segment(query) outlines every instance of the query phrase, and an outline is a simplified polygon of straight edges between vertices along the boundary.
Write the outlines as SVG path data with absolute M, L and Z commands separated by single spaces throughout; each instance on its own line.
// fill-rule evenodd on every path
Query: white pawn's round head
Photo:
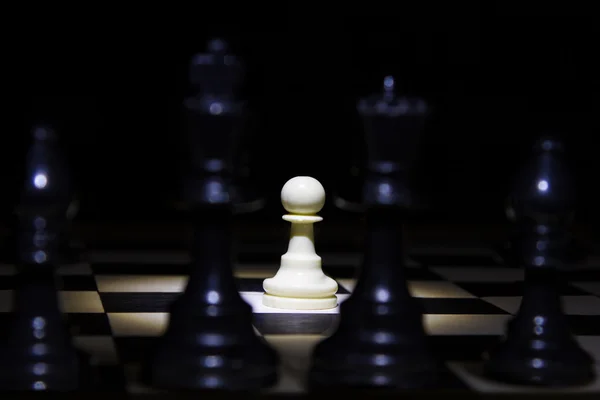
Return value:
M 293 178 L 286 182 L 281 191 L 281 201 L 284 208 L 291 214 L 313 215 L 319 212 L 323 207 L 325 203 L 325 189 L 319 181 L 311 177 L 305 176 L 299 176 Z

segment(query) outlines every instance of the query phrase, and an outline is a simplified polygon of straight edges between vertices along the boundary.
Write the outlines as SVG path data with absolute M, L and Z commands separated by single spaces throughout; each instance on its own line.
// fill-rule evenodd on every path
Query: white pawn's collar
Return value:
M 303 224 L 307 224 L 319 222 L 323 220 L 323 218 L 317 215 L 309 215 L 291 214 L 287 214 L 282 216 L 282 219 L 289 222 L 294 223 Z

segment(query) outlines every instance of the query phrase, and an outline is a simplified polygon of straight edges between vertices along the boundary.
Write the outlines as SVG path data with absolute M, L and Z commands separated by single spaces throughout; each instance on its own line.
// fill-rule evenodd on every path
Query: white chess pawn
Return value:
M 322 268 L 321 257 L 317 255 L 315 250 L 313 224 L 323 220 L 317 213 L 323 208 L 325 201 L 325 191 L 320 182 L 311 177 L 301 176 L 290 179 L 283 187 L 281 193 L 282 206 L 289 212 L 282 218 L 291 223 L 291 236 L 287 252 L 281 258 L 281 264 L 277 273 L 273 278 L 265 279 L 263 285 L 265 293 L 263 297 L 263 304 L 270 307 L 284 309 L 312 310 L 333 308 L 337 306 L 337 299 L 335 295 L 338 289 L 337 282 L 323 273 Z

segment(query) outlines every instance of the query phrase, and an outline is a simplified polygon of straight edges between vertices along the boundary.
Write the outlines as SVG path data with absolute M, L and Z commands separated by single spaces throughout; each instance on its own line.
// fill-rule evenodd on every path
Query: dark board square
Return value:
M 438 375 L 437 380 L 435 384 L 436 387 L 445 391 L 455 391 L 455 390 L 463 392 L 464 391 L 471 391 L 472 389 L 458 376 L 452 371 L 444 364 L 439 366 Z M 449 394 L 453 392 L 448 392 Z
M 116 251 L 139 252 L 166 251 L 186 251 L 189 249 L 189 245 L 184 241 L 176 239 L 163 238 L 159 243 L 151 240 L 127 240 L 108 238 L 95 237 L 93 249 L 95 251 Z
M 146 360 L 149 354 L 151 354 L 159 341 L 159 338 L 155 337 L 115 337 L 114 339 L 119 361 L 123 364 L 139 363 Z
M 424 268 L 405 268 L 404 271 L 405 276 L 408 281 L 444 281 L 444 278 L 428 269 Z
M 12 313 L 0 313 L 0 341 L 2 341 L 6 339 L 8 332 L 9 334 L 9 330 L 8 328 L 11 322 L 12 322 L 15 315 Z
M 323 266 L 323 271 L 327 275 L 337 279 L 358 279 L 360 276 L 361 266 L 345 266 L 337 265 L 335 266 Z M 438 281 L 443 279 L 439 275 L 425 268 L 420 268 L 408 267 L 404 269 L 405 276 L 409 280 L 432 281 Z M 398 268 L 402 268 L 402 266 L 398 266 Z
M 181 294 L 177 293 L 100 293 L 100 297 L 104 307 L 105 312 L 110 313 L 126 312 L 133 313 L 135 312 L 144 313 L 169 312 L 169 307 L 174 300 Z
M 439 358 L 445 361 L 480 361 L 483 353 L 497 344 L 500 340 L 500 336 L 488 335 L 469 335 L 468 332 L 463 335 L 441 335 L 430 336 L 430 341 L 434 354 Z
M 258 278 L 236 278 L 236 284 L 239 291 L 246 292 L 258 292 L 263 293 L 263 283 L 264 279 Z
M 573 334 L 579 336 L 600 336 L 600 315 L 567 315 L 568 320 L 570 329 Z
M 276 252 L 271 253 L 267 252 L 245 253 L 240 253 L 235 257 L 239 263 L 246 264 L 279 264 L 281 257 L 281 255 L 285 253 L 285 247 L 280 255 Z
M 70 275 L 66 276 L 62 276 L 58 277 L 57 282 L 57 289 L 63 291 L 97 291 L 97 287 L 95 277 L 92 275 Z
M 426 314 L 458 314 L 501 315 L 510 314 L 505 311 L 493 305 L 478 298 L 417 298 L 418 302 L 422 308 L 422 312 Z
M 56 283 L 56 289 L 62 291 L 96 291 L 97 288 L 95 279 L 93 275 L 63 275 L 57 276 Z M 0 290 L 14 290 L 17 286 L 17 276 L 0 276 Z
M 525 282 L 520 281 L 518 282 L 453 282 L 458 286 L 478 297 L 482 297 L 523 296 Z M 560 295 L 585 295 L 586 293 L 582 290 L 565 283 L 559 287 L 559 291 Z
M 337 294 L 350 294 L 350 292 L 344 287 L 340 284 L 338 282 L 338 289 Z
M 458 255 L 452 254 L 448 255 L 438 254 L 411 254 L 412 259 L 421 265 L 425 267 L 448 266 L 448 267 L 455 266 L 459 267 L 480 266 L 495 266 L 502 265 L 499 259 L 493 255 Z
M 12 276 L 0 275 L 0 290 L 13 290 L 15 287 L 15 276 Z
M 561 273 L 567 281 L 572 282 L 600 282 L 600 268 L 596 269 L 584 269 L 566 270 Z
M 94 392 L 103 392 L 108 393 L 123 392 L 126 388 L 126 380 L 123 365 L 115 365 L 107 366 L 103 365 L 101 366 L 95 366 L 93 371 L 95 379 L 97 383 L 94 387 Z
M 108 318 L 108 316 L 104 313 L 69 313 L 67 316 L 68 325 L 72 335 L 77 336 L 111 336 L 112 332 Z
M 354 266 L 347 266 L 343 265 L 329 266 L 323 265 L 323 272 L 327 275 L 334 278 L 339 279 L 352 279 L 356 277 L 358 272 L 358 268 Z
M 277 334 L 326 334 L 331 332 L 337 325 L 339 315 L 335 314 L 314 314 L 292 313 L 288 314 L 280 313 L 260 313 L 254 315 L 254 326 L 262 335 Z
M 130 262 L 126 263 L 92 263 L 92 269 L 95 275 L 189 275 L 190 271 L 189 265 L 185 264 L 179 264 L 175 263 L 171 264 L 153 263 L 137 263 Z

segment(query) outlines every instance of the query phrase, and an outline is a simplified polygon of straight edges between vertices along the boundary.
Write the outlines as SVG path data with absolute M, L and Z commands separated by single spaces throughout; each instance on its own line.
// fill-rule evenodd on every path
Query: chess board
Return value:
M 77 346 L 91 354 L 102 372 L 106 390 L 124 388 L 131 393 L 146 393 L 149 389 L 138 383 L 140 359 L 165 328 L 169 304 L 185 287 L 188 256 L 182 249 L 139 248 L 91 250 L 88 263 L 60 267 L 61 301 L 73 330 Z M 503 265 L 498 255 L 486 248 L 448 248 L 414 248 L 407 262 L 410 290 L 422 303 L 426 312 L 424 323 L 437 355 L 446 361 L 449 388 L 475 392 L 501 393 L 544 390 L 506 385 L 489 381 L 482 377 L 480 359 L 482 352 L 495 344 L 503 333 L 506 322 L 517 311 L 522 290 L 523 271 Z M 339 317 L 337 309 L 322 311 L 294 311 L 270 309 L 261 304 L 262 280 L 276 271 L 280 254 L 276 251 L 253 246 L 240 251 L 235 264 L 236 277 L 242 297 L 253 307 L 256 331 L 278 350 L 282 358 L 280 383 L 268 392 L 285 393 L 302 393 L 305 389 L 304 380 L 313 346 L 334 330 Z M 574 332 L 585 349 L 600 361 L 600 267 L 570 271 L 572 283 L 562 288 L 565 309 Z M 360 254 L 349 249 L 321 249 L 324 271 L 339 281 L 339 301 L 344 301 L 353 291 L 355 271 L 360 262 Z M 13 266 L 0 266 L 0 325 L 11 308 L 11 291 L 15 271 Z M 567 390 L 579 392 L 600 392 L 600 379 L 591 385 Z

